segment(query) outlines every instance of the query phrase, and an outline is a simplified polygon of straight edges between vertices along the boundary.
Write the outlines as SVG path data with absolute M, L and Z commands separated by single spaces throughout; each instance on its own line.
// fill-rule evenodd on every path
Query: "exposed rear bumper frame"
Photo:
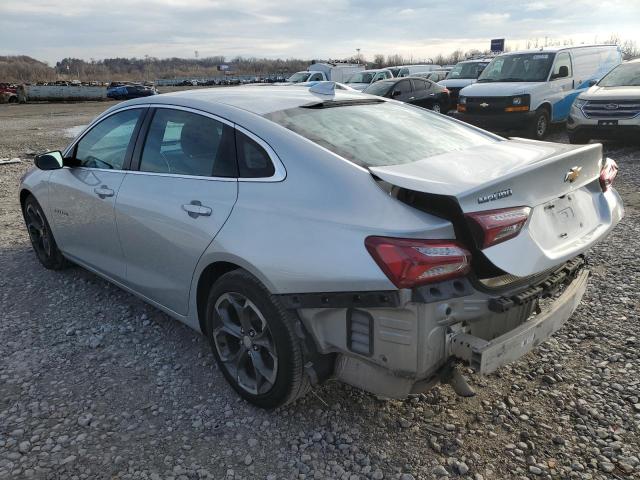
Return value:
M 472 368 L 481 374 L 488 374 L 494 372 L 502 366 L 519 358 L 533 349 L 562 327 L 578 306 L 587 287 L 589 271 L 585 269 L 580 272 L 575 279 L 550 307 L 519 326 L 490 341 L 462 332 L 451 334 L 448 339 L 448 347 L 451 355 L 468 362 Z

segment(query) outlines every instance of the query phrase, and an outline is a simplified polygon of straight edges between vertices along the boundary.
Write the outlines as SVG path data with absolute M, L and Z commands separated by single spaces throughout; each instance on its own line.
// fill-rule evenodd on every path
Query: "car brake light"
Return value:
M 618 169 L 618 165 L 613 159 L 607 158 L 600 172 L 599 181 L 602 191 L 606 192 L 612 184 L 617 175 Z
M 464 215 L 477 227 L 474 232 L 481 248 L 486 248 L 495 245 L 512 238 L 518 235 L 525 224 L 528 218 L 531 209 L 528 207 L 517 207 L 471 213 Z
M 378 265 L 396 287 L 401 288 L 410 288 L 423 284 L 436 282 L 465 275 L 470 271 L 471 253 L 457 242 L 452 240 L 435 240 L 409 239 L 372 236 L 365 239 L 365 246 Z

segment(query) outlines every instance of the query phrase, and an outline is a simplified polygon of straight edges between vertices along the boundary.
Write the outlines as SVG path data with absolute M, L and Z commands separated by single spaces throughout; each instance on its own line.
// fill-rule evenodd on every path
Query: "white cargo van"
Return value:
M 419 64 L 417 65 L 405 65 L 399 66 L 387 67 L 387 69 L 391 71 L 394 77 L 407 77 L 412 75 L 416 73 L 420 73 L 429 72 L 442 69 L 441 65 L 431 64 Z
M 493 59 L 480 75 L 477 82 L 461 89 L 455 117 L 486 129 L 503 130 L 527 130 L 531 137 L 542 140 L 547 134 L 550 124 L 566 121 L 572 104 L 576 96 L 596 82 L 622 60 L 621 52 L 616 45 L 596 45 L 592 46 L 557 47 L 501 54 Z
M 287 79 L 288 84 L 308 82 L 329 81 L 344 83 L 354 74 L 365 70 L 364 64 L 341 63 L 314 63 L 310 65 L 306 71 L 297 72 Z
M 480 58 L 469 59 L 459 62 L 451 69 L 446 79 L 437 82 L 448 89 L 450 93 L 450 105 L 448 109 L 455 109 L 458 102 L 459 93 L 463 88 L 476 82 L 476 80 L 493 58 L 494 57 L 484 57 Z

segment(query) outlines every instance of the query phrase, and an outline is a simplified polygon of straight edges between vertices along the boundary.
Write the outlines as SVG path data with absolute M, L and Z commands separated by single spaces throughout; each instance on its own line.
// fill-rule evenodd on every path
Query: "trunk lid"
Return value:
M 470 149 L 449 152 L 408 164 L 370 168 L 371 173 L 390 184 L 409 190 L 454 198 L 463 213 L 468 213 L 513 207 L 527 206 L 532 209 L 527 222 L 517 237 L 482 250 L 485 256 L 496 266 L 508 273 L 518 276 L 528 276 L 559 264 L 583 252 L 601 238 L 619 221 L 623 214 L 621 202 L 615 190 L 603 193 L 598 180 L 602 163 L 602 148 L 600 144 L 577 146 L 521 139 L 512 139 Z

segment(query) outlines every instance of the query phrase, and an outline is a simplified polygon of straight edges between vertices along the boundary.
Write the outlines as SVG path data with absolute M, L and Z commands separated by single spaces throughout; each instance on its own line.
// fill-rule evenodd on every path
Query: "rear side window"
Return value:
M 235 154 L 233 146 L 233 129 L 219 121 L 200 115 L 179 110 L 160 108 L 155 113 L 150 125 L 143 150 L 139 170 L 147 172 L 214 177 L 235 177 L 237 173 Z
M 255 141 L 240 131 L 236 129 L 236 146 L 238 161 L 239 173 L 240 177 L 247 178 L 266 178 L 274 175 L 275 169 L 267 152 Z
M 122 169 L 128 151 L 132 143 L 135 128 L 144 109 L 130 109 L 112 115 L 101 121 L 90 130 L 76 145 L 75 158 L 80 166 L 91 168 L 112 169 Z

